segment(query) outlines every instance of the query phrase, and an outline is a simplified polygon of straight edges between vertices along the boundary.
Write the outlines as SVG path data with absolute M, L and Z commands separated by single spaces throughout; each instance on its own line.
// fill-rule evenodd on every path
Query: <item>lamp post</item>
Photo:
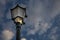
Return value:
M 21 37 L 20 37 L 21 25 L 25 24 L 24 23 L 24 18 L 27 17 L 26 14 L 26 8 L 20 7 L 17 3 L 16 7 L 12 8 L 11 11 L 11 17 L 14 22 L 16 25 L 16 40 L 20 40 Z

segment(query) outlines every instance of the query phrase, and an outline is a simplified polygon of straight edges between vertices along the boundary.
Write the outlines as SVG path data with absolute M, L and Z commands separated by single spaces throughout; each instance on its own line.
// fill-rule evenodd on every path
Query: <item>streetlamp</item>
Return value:
M 12 8 L 11 11 L 11 15 L 12 19 L 16 25 L 16 40 L 20 40 L 21 39 L 20 35 L 21 25 L 25 24 L 24 23 L 24 18 L 27 17 L 26 14 L 26 8 L 20 7 L 17 3 L 16 7 Z

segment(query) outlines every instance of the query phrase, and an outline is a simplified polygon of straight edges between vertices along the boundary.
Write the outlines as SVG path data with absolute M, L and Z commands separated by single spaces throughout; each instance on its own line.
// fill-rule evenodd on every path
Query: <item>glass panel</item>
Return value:
M 12 14 L 13 16 L 12 17 L 14 18 L 18 16 L 25 18 L 23 17 L 25 17 L 25 13 L 24 9 L 23 9 L 19 7 L 15 8 L 13 11 L 12 9 Z

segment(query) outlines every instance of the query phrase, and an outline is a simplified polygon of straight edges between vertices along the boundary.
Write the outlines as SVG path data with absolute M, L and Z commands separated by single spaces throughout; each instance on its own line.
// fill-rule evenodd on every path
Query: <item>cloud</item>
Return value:
M 8 30 L 4 30 L 3 32 L 2 30 L 3 38 L 5 40 L 11 40 L 13 38 L 14 34 L 12 31 Z
M 47 31 L 47 29 L 51 28 L 52 22 L 51 21 L 52 21 L 52 19 L 54 19 L 55 16 L 60 13 L 60 5 L 59 4 L 60 4 L 60 1 L 59 0 L 44 0 L 42 1 L 42 0 L 31 0 L 29 1 L 28 10 L 27 10 L 28 12 L 27 13 L 28 14 L 28 24 L 34 25 L 34 29 L 28 31 L 28 34 L 34 34 L 37 33 L 39 31 L 40 32 L 40 35 Z M 41 22 L 39 23 L 39 22 Z M 40 24 L 40 25 L 39 25 Z
M 58 40 L 56 39 L 60 36 L 57 34 L 56 35 L 58 27 L 54 27 L 56 28 L 53 28 L 48 36 L 51 40 Z
M 26 40 L 26 38 L 21 38 L 21 40 Z
M 14 1 L 15 2 L 17 0 L 0 0 L 0 4 L 5 5 L 9 2 Z
M 50 17 L 48 13 L 47 15 L 48 11 L 47 13 L 47 7 L 46 9 L 45 5 L 42 4 L 44 3 L 39 0 L 30 0 L 30 2 L 28 6 L 29 8 L 28 7 L 29 11 L 28 10 L 29 16 L 28 14 L 29 18 L 28 17 L 29 22 L 28 25 L 29 23 L 33 25 L 34 25 L 34 29 L 33 29 L 29 31 L 28 30 L 28 34 L 34 34 L 38 31 L 40 31 L 41 34 L 47 31 L 48 27 L 49 29 L 51 25 L 50 23 L 51 17 Z M 40 25 L 39 26 L 39 24 L 40 24 Z
M 5 0 L 0 0 L 0 3 L 5 5 L 7 1 Z
M 37 33 L 40 35 L 47 31 L 47 29 L 49 29 L 51 25 L 51 23 L 48 23 L 41 20 L 36 19 L 36 21 L 34 21 L 34 29 L 30 29 L 28 32 L 28 36 L 30 34 L 35 35 Z M 36 22 L 36 23 L 35 24 L 35 22 Z

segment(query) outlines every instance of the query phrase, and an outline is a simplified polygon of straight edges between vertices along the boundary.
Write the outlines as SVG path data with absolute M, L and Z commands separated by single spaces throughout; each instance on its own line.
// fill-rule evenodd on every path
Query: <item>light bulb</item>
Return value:
M 17 17 L 15 20 L 15 22 L 20 22 L 18 23 L 23 24 L 23 22 L 22 18 Z

